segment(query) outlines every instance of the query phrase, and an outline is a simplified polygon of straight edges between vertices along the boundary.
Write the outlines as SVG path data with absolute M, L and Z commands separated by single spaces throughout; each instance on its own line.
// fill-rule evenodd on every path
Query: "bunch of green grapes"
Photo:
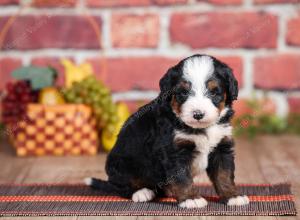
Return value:
M 68 89 L 63 89 L 63 93 L 66 101 L 70 103 L 83 104 L 89 105 L 92 109 L 95 116 L 97 120 L 97 124 L 98 128 L 102 129 L 106 129 L 110 132 L 114 132 L 116 122 L 118 121 L 117 114 L 117 109 L 116 105 L 112 100 L 111 94 L 109 90 L 102 82 L 98 80 L 93 76 L 89 76 L 82 81 L 74 83 L 72 87 Z

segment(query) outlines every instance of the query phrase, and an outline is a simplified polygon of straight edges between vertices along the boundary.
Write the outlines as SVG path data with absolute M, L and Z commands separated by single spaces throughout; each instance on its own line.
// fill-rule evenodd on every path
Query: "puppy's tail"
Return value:
M 86 178 L 85 177 L 84 182 L 87 186 L 93 187 L 91 188 L 97 189 L 110 194 L 120 194 L 119 189 L 117 187 L 110 183 L 110 182 L 99 179 L 93 178 Z

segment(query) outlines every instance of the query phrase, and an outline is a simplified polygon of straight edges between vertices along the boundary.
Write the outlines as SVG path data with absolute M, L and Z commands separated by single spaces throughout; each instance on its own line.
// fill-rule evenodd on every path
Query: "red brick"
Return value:
M 238 5 L 242 4 L 242 0 L 197 0 L 201 2 L 205 2 L 217 5 Z
M 152 0 L 152 4 L 163 5 L 169 5 L 180 4 L 184 4 L 188 2 L 188 0 Z
M 293 97 L 289 97 L 291 98 L 288 98 L 289 110 L 290 113 L 300 113 L 300 98 Z
M 12 80 L 11 73 L 16 69 L 22 66 L 22 63 L 20 59 L 8 58 L 4 58 L 0 59 L 0 79 L 1 77 L 0 84 L 0 90 L 3 90 L 5 87 L 6 83 Z
M 32 4 L 32 6 L 39 7 L 72 7 L 76 5 L 77 1 L 78 0 L 34 0 Z
M 116 7 L 133 6 L 145 6 L 150 5 L 150 0 L 86 0 L 86 4 L 91 7 Z
M 32 59 L 31 64 L 35 66 L 45 67 L 49 66 L 57 70 L 58 74 L 57 85 L 62 86 L 64 85 L 64 68 L 62 64 L 60 62 L 60 58 L 52 57 L 38 57 L 40 58 L 36 58 Z
M 300 55 L 284 54 L 282 55 L 278 55 L 266 57 L 259 57 L 255 59 L 254 66 L 254 82 L 256 87 L 266 89 L 276 89 L 280 90 L 293 89 L 300 89 Z
M 272 4 L 276 3 L 274 4 L 279 3 L 299 3 L 299 0 L 254 0 L 254 3 L 257 4 Z
M 287 44 L 292 45 L 300 46 L 300 18 L 296 18 L 294 19 L 290 19 L 292 20 L 288 21 L 287 30 L 287 34 L 286 38 Z
M 188 0 L 86 0 L 86 4 L 90 7 L 123 7 L 140 6 L 159 5 L 167 5 L 182 4 L 187 3 Z
M 102 67 L 104 66 L 102 60 L 96 58 L 88 60 L 93 64 L 95 71 L 100 79 L 104 80 L 107 85 L 114 91 L 124 91 L 136 89 L 147 90 L 158 90 L 159 88 L 158 84 L 160 79 L 166 72 L 170 67 L 178 63 L 182 58 L 178 58 L 174 59 L 162 57 L 128 57 L 126 58 L 108 58 L 106 61 L 106 74 L 101 74 L 103 71 Z M 221 59 L 233 68 L 236 76 L 241 83 L 242 76 L 242 60 L 237 57 L 217 57 Z
M 22 16 L 17 18 L 8 32 L 3 45 L 3 48 L 7 50 L 12 49 L 19 49 L 23 50 L 45 48 L 85 48 L 92 49 L 99 48 L 99 40 L 94 30 L 89 22 L 85 17 L 77 16 Z M 0 31 L 7 18 L 7 17 L 2 17 L 0 20 Z M 101 27 L 101 17 L 95 17 L 96 23 Z
M 273 15 L 265 13 L 245 12 L 241 13 L 211 12 L 209 13 L 177 13 L 172 16 L 170 27 L 170 35 L 173 43 L 182 43 L 194 48 L 220 47 L 221 48 L 275 48 L 277 40 L 277 18 Z
M 12 5 L 19 4 L 19 0 L 0 0 L 0 5 Z
M 95 71 L 100 79 L 104 80 L 105 83 L 114 91 L 124 91 L 136 89 L 145 90 L 158 90 L 159 86 L 158 86 L 160 78 L 164 75 L 169 67 L 176 64 L 179 61 L 176 59 L 170 59 L 163 57 L 132 57 L 130 58 L 110 58 L 106 60 L 106 74 L 103 73 L 101 66 L 103 67 L 102 61 L 98 58 L 90 59 L 88 61 L 92 62 Z
M 113 14 L 112 19 L 112 26 L 111 31 L 112 43 L 114 47 L 155 47 L 158 45 L 159 35 L 159 19 L 157 15 L 151 14 L 140 15 L 124 14 Z

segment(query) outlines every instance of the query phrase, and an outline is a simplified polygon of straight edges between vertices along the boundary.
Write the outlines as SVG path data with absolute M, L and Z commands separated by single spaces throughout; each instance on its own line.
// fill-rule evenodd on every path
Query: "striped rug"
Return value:
M 242 184 L 238 185 L 241 194 L 249 195 L 250 204 L 246 206 L 227 206 L 219 202 L 214 190 L 210 185 L 201 184 L 197 184 L 202 194 L 209 202 L 205 208 L 195 209 L 186 209 L 178 207 L 177 202 L 171 198 L 161 198 L 152 202 L 142 203 L 134 203 L 130 200 L 116 196 L 106 194 L 83 185 L 77 184 L 25 184 L 21 185 L 13 184 L 0 184 L 0 216 L 78 216 L 92 216 L 129 215 L 133 216 L 140 215 L 178 215 L 182 216 L 199 215 L 260 215 L 265 216 L 296 215 L 294 200 L 289 184 L 264 185 Z

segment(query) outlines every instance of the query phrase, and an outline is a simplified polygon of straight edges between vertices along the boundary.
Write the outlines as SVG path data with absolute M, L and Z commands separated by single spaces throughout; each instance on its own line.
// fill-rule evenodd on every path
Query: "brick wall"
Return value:
M 115 99 L 129 100 L 152 99 L 157 93 L 158 81 L 169 66 L 175 64 L 181 58 L 197 53 L 206 53 L 216 56 L 232 66 L 240 84 L 240 97 L 251 97 L 254 91 L 259 96 L 266 94 L 274 103 L 278 114 L 284 115 L 288 112 L 300 112 L 300 0 L 59 0 L 35 0 L 31 6 L 25 9 L 16 20 L 5 38 L 0 57 L 0 90 L 8 79 L 11 71 L 22 64 L 51 65 L 63 71 L 59 61 L 60 57 L 68 57 L 79 63 L 85 61 L 92 62 L 98 76 L 108 84 L 114 93 Z M 2 29 L 6 20 L 28 2 L 28 0 L 0 0 L 0 29 Z M 100 42 L 87 18 L 86 13 L 94 18 L 94 23 L 101 29 L 101 37 Z M 107 74 L 103 74 L 102 58 L 104 53 L 106 60 L 106 66 Z M 62 84 L 63 78 L 58 81 Z

